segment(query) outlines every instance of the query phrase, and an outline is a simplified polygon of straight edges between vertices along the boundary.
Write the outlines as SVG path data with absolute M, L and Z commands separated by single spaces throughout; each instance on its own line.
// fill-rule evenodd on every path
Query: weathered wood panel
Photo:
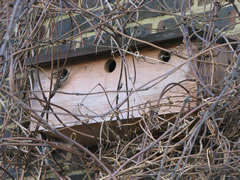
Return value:
M 79 63 L 68 63 L 65 68 L 70 72 L 68 78 L 58 90 L 70 94 L 65 94 L 57 92 L 50 102 L 64 108 L 80 119 L 77 119 L 65 111 L 52 105 L 51 107 L 56 115 L 50 112 L 48 116 L 48 122 L 52 125 L 59 128 L 64 126 L 57 120 L 56 116 L 66 125 L 70 127 L 87 123 L 97 123 L 105 121 L 120 119 L 137 118 L 152 109 L 157 105 L 159 97 L 166 85 L 170 83 L 177 83 L 189 78 L 191 75 L 189 64 L 184 60 L 173 55 L 168 62 L 164 63 L 160 60 L 158 60 L 160 51 L 149 48 L 145 48 L 139 52 L 146 57 L 135 59 L 135 69 L 133 63 L 132 56 L 127 54 L 126 58 L 128 90 L 132 90 L 129 101 L 123 101 L 127 98 L 126 89 L 126 80 L 123 75 L 121 82 L 121 88 L 118 93 L 116 92 L 118 85 L 121 67 L 120 57 L 95 57 L 95 60 L 80 60 Z M 159 114 L 166 114 L 179 112 L 182 105 L 183 101 L 187 94 L 180 86 L 176 86 L 163 96 L 160 102 L 161 106 Z M 47 98 L 50 87 L 50 80 L 51 74 L 50 67 L 43 69 L 40 75 L 41 83 Z M 116 68 L 111 72 L 106 72 L 106 64 L 109 59 L 114 59 L 116 63 Z M 44 109 L 37 100 L 32 100 L 32 108 L 41 111 Z M 195 82 L 186 82 L 182 84 L 189 90 L 193 92 L 195 88 Z M 36 81 L 35 86 L 35 94 L 42 99 L 39 85 Z M 171 70 L 186 62 L 182 67 L 171 73 Z M 168 48 L 176 50 L 176 43 Z M 120 109 L 115 109 L 119 104 L 121 104 Z M 33 123 L 30 128 L 33 129 L 35 125 Z M 117 97 L 119 103 L 116 104 Z M 53 84 L 55 83 L 55 79 L 53 79 Z M 106 92 L 104 94 L 103 87 Z M 116 114 L 120 115 L 117 118 Z M 179 50 L 183 53 L 185 51 Z M 106 114 L 107 111 L 111 113 Z M 136 79 L 134 84 L 134 79 Z

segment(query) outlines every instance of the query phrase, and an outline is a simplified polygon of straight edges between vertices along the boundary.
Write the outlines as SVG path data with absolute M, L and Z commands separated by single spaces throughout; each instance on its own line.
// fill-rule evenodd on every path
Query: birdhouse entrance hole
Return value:
M 116 67 L 116 61 L 112 59 L 109 59 L 105 64 L 105 71 L 109 73 L 110 73 L 114 71 Z
M 165 51 L 160 51 L 158 58 L 158 59 L 162 61 L 167 62 L 170 60 L 171 56 L 171 54 Z

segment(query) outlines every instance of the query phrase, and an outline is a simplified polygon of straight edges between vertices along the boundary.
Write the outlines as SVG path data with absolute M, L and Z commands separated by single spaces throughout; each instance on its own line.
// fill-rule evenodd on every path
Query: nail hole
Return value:
M 170 60 L 171 56 L 171 54 L 167 52 L 163 51 L 162 50 L 159 54 L 158 59 L 164 61 L 164 62 L 168 62 Z
M 105 64 L 105 71 L 109 73 L 110 73 L 114 71 L 116 67 L 116 61 L 112 59 L 109 59 Z

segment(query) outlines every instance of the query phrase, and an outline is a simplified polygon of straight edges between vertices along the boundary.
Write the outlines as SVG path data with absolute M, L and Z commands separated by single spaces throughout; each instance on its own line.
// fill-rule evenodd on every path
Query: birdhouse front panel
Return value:
M 145 48 L 128 54 L 127 52 L 125 57 L 115 56 L 97 56 L 90 58 L 80 59 L 74 62 L 67 63 L 64 67 L 57 65 L 46 67 L 42 67 L 39 73 L 39 78 L 35 77 L 35 87 L 34 85 L 35 98 L 32 102 L 32 108 L 36 110 L 40 113 L 46 111 L 44 118 L 46 118 L 49 124 L 57 128 L 66 127 L 70 127 L 78 125 L 98 123 L 106 121 L 111 121 L 138 118 L 152 110 L 158 111 L 158 114 L 168 114 L 180 112 L 184 99 L 194 93 L 196 85 L 194 81 L 189 81 L 192 77 L 189 62 L 172 54 L 167 53 L 158 49 L 149 48 Z M 49 99 L 49 92 L 54 90 L 55 87 L 56 92 L 50 101 L 50 108 L 46 110 L 43 103 L 44 96 Z M 167 45 L 167 49 L 177 51 L 184 56 L 185 50 L 178 44 Z M 32 130 L 37 125 L 33 123 L 31 126 Z

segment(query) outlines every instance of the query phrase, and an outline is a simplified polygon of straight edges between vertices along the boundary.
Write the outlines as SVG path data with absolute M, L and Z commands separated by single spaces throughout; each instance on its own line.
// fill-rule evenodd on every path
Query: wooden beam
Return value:
M 78 48 L 75 50 L 70 50 L 69 56 L 68 57 L 68 61 L 78 61 L 83 58 L 93 57 L 97 55 L 106 55 L 111 53 L 111 50 L 110 41 L 109 41 L 104 44 L 101 45 L 103 46 L 90 45 L 86 45 L 86 46 L 82 48 Z M 147 35 L 148 36 L 140 37 L 138 39 L 156 44 L 160 44 L 165 42 L 169 42 L 182 39 L 182 33 L 179 28 L 156 33 Z M 52 55 L 49 53 L 46 54 L 40 53 L 38 57 L 33 57 L 25 59 L 25 63 L 28 65 L 35 65 L 37 61 L 35 60 L 38 58 L 38 64 L 41 65 L 46 65 L 50 64 Z M 55 51 L 53 55 L 53 61 L 56 62 L 60 59 L 60 64 L 65 59 L 68 51 L 69 45 L 65 45 L 64 47 L 59 50 L 56 50 L 59 48 L 55 48 Z M 147 46 L 146 44 L 137 42 L 133 42 L 131 48 L 133 49 L 138 48 L 142 48 Z

